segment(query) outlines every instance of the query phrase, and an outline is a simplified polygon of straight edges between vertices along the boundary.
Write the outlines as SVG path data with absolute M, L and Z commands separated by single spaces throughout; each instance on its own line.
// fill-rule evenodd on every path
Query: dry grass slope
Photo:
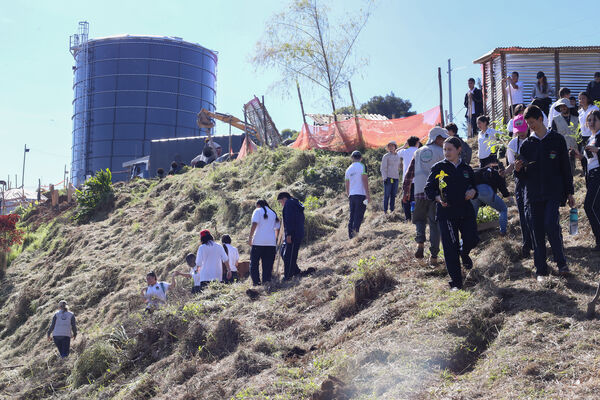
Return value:
M 72 399 L 433 399 L 516 398 L 539 399 L 596 398 L 600 385 L 598 349 L 600 322 L 585 319 L 585 303 L 597 278 L 599 256 L 588 251 L 594 240 L 583 215 L 580 236 L 565 236 L 565 247 L 574 276 L 566 279 L 552 277 L 541 287 L 533 278 L 532 259 L 520 260 L 518 218 L 514 203 L 509 207 L 509 234 L 505 239 L 486 231 L 474 255 L 475 268 L 467 274 L 464 292 L 448 292 L 444 269 L 420 265 L 412 260 L 414 227 L 400 221 L 399 214 L 383 215 L 378 204 L 382 194 L 377 173 L 381 152 L 367 152 L 366 161 L 372 186 L 378 190 L 360 236 L 350 241 L 346 237 L 347 202 L 341 194 L 346 158 L 332 154 L 279 149 L 273 152 L 261 151 L 246 160 L 192 171 L 160 181 L 140 180 L 116 186 L 115 207 L 84 226 L 71 223 L 69 208 L 53 213 L 41 206 L 25 220 L 26 243 L 16 251 L 0 290 L 0 398 L 31 399 L 55 398 Z M 270 290 L 260 289 L 253 300 L 246 295 L 248 281 L 228 286 L 212 285 L 200 295 L 191 296 L 187 281 L 170 292 L 170 305 L 151 316 L 143 315 L 139 294 L 146 270 L 154 270 L 164 279 L 175 269 L 184 269 L 183 257 L 196 249 L 199 230 L 209 228 L 217 238 L 228 232 L 246 260 L 250 250 L 245 243 L 255 199 L 265 197 L 276 209 L 274 197 L 283 188 L 302 199 L 316 195 L 320 207 L 307 213 L 307 243 L 300 253 L 301 268 L 316 267 L 317 273 L 301 280 L 274 283 Z M 58 300 L 65 297 L 77 316 L 81 333 L 73 347 L 73 357 L 60 363 L 52 344 L 45 341 L 45 330 Z M 582 203 L 585 192 L 578 177 L 577 200 Z M 560 216 L 566 222 L 566 209 Z

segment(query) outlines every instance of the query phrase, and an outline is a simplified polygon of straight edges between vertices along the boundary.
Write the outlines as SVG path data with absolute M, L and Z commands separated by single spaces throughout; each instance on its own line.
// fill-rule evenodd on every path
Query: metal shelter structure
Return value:
M 595 72 L 600 71 L 600 46 L 575 47 L 569 46 L 567 47 L 538 47 L 534 48 L 514 47 L 498 47 L 472 62 L 476 64 L 481 64 L 484 102 L 484 112 L 493 120 L 509 118 L 508 104 L 509 102 L 504 79 L 514 71 L 519 72 L 519 81 L 524 82 L 524 102 L 530 105 L 532 98 L 532 92 L 537 80 L 536 75 L 538 71 L 544 71 L 550 85 L 555 89 L 553 100 L 557 97 L 557 93 L 560 87 L 568 87 L 574 95 L 586 89 L 587 85 L 593 78 Z

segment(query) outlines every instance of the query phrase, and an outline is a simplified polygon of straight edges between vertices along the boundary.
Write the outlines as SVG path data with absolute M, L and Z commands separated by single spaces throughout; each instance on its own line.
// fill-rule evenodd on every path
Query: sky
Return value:
M 303 122 L 295 90 L 272 86 L 279 78 L 278 72 L 271 70 L 256 71 L 249 61 L 264 31 L 266 21 L 275 13 L 284 11 L 290 3 L 286 0 L 212 0 L 130 1 L 126 0 L 80 1 L 0 0 L 2 11 L 0 17 L 0 180 L 21 181 L 24 145 L 28 147 L 25 172 L 25 188 L 36 188 L 40 178 L 43 185 L 63 181 L 65 165 L 69 171 L 71 155 L 73 59 L 68 48 L 69 36 L 76 32 L 78 21 L 89 21 L 91 38 L 122 34 L 147 34 L 180 37 L 218 52 L 216 111 L 242 116 L 242 106 L 254 96 L 265 95 L 265 104 L 279 130 L 290 128 L 299 130 Z M 356 54 L 370 61 L 351 80 L 357 106 L 377 95 L 394 94 L 412 102 L 414 111 L 423 112 L 437 105 L 439 101 L 437 67 L 443 68 L 444 109 L 448 108 L 448 89 L 447 60 L 452 58 L 453 112 L 461 124 L 465 112 L 462 104 L 468 77 L 481 77 L 480 67 L 472 61 L 499 46 L 557 46 L 598 45 L 596 3 L 584 0 L 572 4 L 554 0 L 521 2 L 507 1 L 426 1 L 374 0 L 373 12 L 356 45 Z M 328 113 L 327 93 L 305 87 L 302 92 L 306 113 Z M 364 6 L 364 0 L 328 0 L 332 12 L 357 10 Z M 227 134 L 227 126 L 217 125 L 217 134 Z M 563 11 L 569 11 L 567 22 L 560 22 Z M 350 104 L 349 96 L 345 94 L 340 106 Z

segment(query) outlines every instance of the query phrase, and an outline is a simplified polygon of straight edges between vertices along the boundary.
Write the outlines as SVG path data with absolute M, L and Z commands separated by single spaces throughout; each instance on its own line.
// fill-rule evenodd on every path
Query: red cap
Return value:
M 202 230 L 200 233 L 200 237 L 204 237 L 205 236 L 210 235 L 210 234 L 209 230 Z

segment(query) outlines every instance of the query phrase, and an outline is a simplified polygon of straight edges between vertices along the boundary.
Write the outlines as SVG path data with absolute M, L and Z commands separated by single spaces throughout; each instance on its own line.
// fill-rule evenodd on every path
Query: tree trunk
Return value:
M 7 264 L 7 259 L 8 254 L 2 251 L 0 251 L 0 280 L 4 280 L 5 272 L 6 274 Z

